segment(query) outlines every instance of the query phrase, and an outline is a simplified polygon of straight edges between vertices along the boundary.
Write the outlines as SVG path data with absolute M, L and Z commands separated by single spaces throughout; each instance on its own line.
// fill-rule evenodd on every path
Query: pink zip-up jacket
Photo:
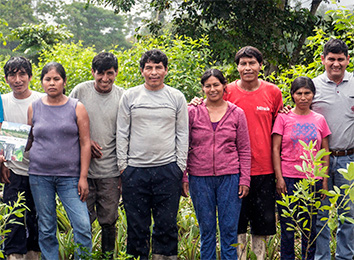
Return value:
M 249 136 L 246 118 L 242 109 L 229 102 L 227 110 L 214 131 L 210 119 L 208 111 L 204 102 L 201 105 L 188 107 L 189 111 L 189 149 L 187 163 L 187 168 L 183 177 L 183 182 L 189 182 L 186 173 L 195 176 L 216 176 L 234 174 L 240 174 L 240 180 L 239 185 L 243 185 L 250 186 L 250 179 L 251 157 Z

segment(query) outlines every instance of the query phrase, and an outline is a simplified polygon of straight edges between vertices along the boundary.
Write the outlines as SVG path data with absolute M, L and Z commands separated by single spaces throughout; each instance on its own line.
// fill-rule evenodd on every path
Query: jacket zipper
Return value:
M 213 132 L 213 175 L 216 176 L 215 158 L 215 133 L 216 131 L 220 126 L 221 121 L 220 120 L 214 132 L 212 124 L 210 121 L 210 125 Z M 229 109 L 228 107 L 227 110 L 224 116 L 222 117 L 225 118 L 226 113 L 227 115 L 229 112 L 230 114 Z M 224 121 L 226 119 L 222 120 Z
M 215 162 L 215 131 L 213 131 L 213 168 L 214 176 L 216 175 Z

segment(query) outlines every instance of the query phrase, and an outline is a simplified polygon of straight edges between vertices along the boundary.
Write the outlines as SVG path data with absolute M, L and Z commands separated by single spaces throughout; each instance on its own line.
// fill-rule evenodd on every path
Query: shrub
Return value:
M 2 247 L 3 244 L 6 239 L 6 234 L 11 232 L 11 230 L 6 229 L 6 225 L 9 224 L 14 224 L 23 225 L 23 223 L 17 222 L 15 219 L 11 218 L 14 215 L 19 218 L 23 218 L 24 216 L 24 211 L 28 208 L 24 205 L 25 199 L 23 193 L 19 193 L 18 196 L 17 200 L 11 205 L 2 202 L 2 198 L 1 197 L 0 206 L 0 259 L 4 258 Z M 3 184 L 0 184 L 0 189 L 2 193 L 3 190 Z

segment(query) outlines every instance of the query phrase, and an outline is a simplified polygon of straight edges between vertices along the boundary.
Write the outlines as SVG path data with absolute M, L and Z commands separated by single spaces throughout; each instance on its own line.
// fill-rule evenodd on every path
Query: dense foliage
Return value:
M 37 58 L 43 46 L 59 42 L 72 42 L 77 43 L 82 40 L 82 45 L 86 47 L 94 45 L 98 51 L 110 49 L 117 45 L 123 48 L 128 48 L 132 46 L 125 38 L 128 33 L 126 29 L 125 16 L 115 14 L 114 11 L 93 5 L 87 6 L 83 1 L 41 0 L 33 0 L 29 1 L 17 0 L 0 1 L 1 18 L 0 23 L 0 54 L 9 54 L 14 51 L 20 54 L 24 53 L 28 57 L 33 57 Z M 4 39 L 6 44 L 1 46 Z
M 20 27 L 24 23 L 30 23 L 34 24 L 38 22 L 37 18 L 34 16 L 34 12 L 32 8 L 30 3 L 26 0 L 0 0 L 1 19 L 0 26 L 0 32 L 3 36 L 2 43 L 1 41 L 0 46 L 6 39 L 6 46 L 0 48 L 0 54 L 10 54 L 12 49 L 14 49 L 19 43 L 19 41 L 10 41 L 6 38 L 11 32 L 11 30 Z
M 94 6 L 93 5 L 86 7 L 84 3 L 74 2 L 70 4 L 63 5 L 60 12 L 56 11 L 54 14 L 54 21 L 60 24 L 64 24 L 69 31 L 74 35 L 74 42 L 82 41 L 84 46 L 92 46 L 94 45 L 97 50 L 112 49 L 116 44 L 125 49 L 131 47 L 125 38 L 126 33 L 125 30 L 125 22 L 123 17 L 115 14 L 110 10 Z
M 139 38 L 131 49 L 123 50 L 118 47 L 109 50 L 118 56 L 119 64 L 119 72 L 116 80 L 116 84 L 125 88 L 134 86 L 143 82 L 139 69 L 138 62 L 143 52 L 152 48 L 159 48 L 165 52 L 169 58 L 169 72 L 166 79 L 166 83 L 181 90 L 189 101 L 194 95 L 201 95 L 199 79 L 205 69 L 217 65 L 224 72 L 229 82 L 235 80 L 238 76 L 235 62 L 210 62 L 213 56 L 209 43 L 209 37 L 204 36 L 196 40 L 191 37 L 185 37 L 168 34 L 153 38 L 148 36 Z M 354 40 L 353 36 L 354 24 L 354 17 L 352 11 L 340 9 L 336 11 L 329 11 L 325 17 L 330 23 L 330 27 L 315 27 L 314 35 L 307 38 L 308 43 L 304 48 L 304 52 L 313 54 L 312 58 L 306 61 L 307 65 L 302 64 L 291 66 L 280 67 L 279 71 L 269 76 L 259 75 L 262 77 L 277 84 L 282 89 L 285 103 L 290 102 L 289 87 L 292 80 L 298 76 L 303 75 L 314 77 L 323 72 L 320 57 L 324 43 L 331 37 L 339 37 L 347 43 L 350 51 L 349 56 L 354 57 Z M 92 78 L 90 71 L 92 58 L 98 53 L 94 47 L 85 47 L 80 43 L 59 43 L 52 47 L 48 45 L 42 46 L 38 64 L 33 64 L 34 74 L 31 84 L 31 88 L 41 91 L 39 79 L 40 70 L 47 62 L 54 61 L 62 63 L 67 71 L 68 79 L 67 94 L 76 85 L 81 82 Z M 5 93 L 10 91 L 5 83 L 4 78 L 0 76 L 0 92 Z M 2 68 L 9 56 L 0 57 L 0 64 Z M 349 63 L 348 71 L 353 71 L 353 62 Z M 224 52 L 232 52 L 225 48 Z M 4 75 L 1 70 L 0 75 Z
M 115 49 L 111 51 L 118 57 L 119 63 L 118 75 L 115 82 L 119 86 L 127 88 L 143 83 L 143 79 L 140 73 L 139 66 L 139 62 L 140 58 L 145 51 L 154 48 L 158 48 L 165 52 L 169 58 L 168 73 L 165 83 L 174 87 L 182 91 L 188 100 L 197 95 L 199 95 L 200 89 L 199 79 L 207 66 L 207 61 L 210 57 L 207 36 L 198 40 L 193 40 L 188 37 L 173 37 L 170 35 L 164 35 L 155 39 L 151 38 L 141 38 L 131 49 L 127 50 Z M 93 47 L 84 48 L 81 43 L 76 44 L 72 43 L 70 44 L 58 44 L 50 49 L 43 50 L 38 65 L 33 64 L 33 78 L 31 82 L 31 88 L 40 91 L 41 89 L 39 78 L 41 68 L 47 63 L 51 61 L 55 61 L 61 63 L 66 70 L 68 79 L 67 90 L 68 94 L 74 86 L 81 82 L 92 79 L 91 70 L 91 63 L 93 58 L 97 53 Z M 1 76 L 0 89 L 3 93 L 9 92 L 10 90 Z M 2 67 L 8 57 L 4 57 L 4 61 L 0 63 Z M 1 70 L 0 75 L 4 75 Z
M 6 229 L 6 225 L 9 224 L 17 224 L 22 225 L 24 224 L 17 222 L 14 218 L 13 220 L 13 216 L 20 218 L 20 219 L 24 217 L 24 212 L 26 209 L 24 205 L 25 199 L 23 195 L 23 193 L 19 193 L 18 196 L 17 200 L 11 205 L 9 205 L 5 204 L 2 200 L 2 192 L 4 185 L 0 184 L 1 197 L 0 200 L 0 259 L 4 259 L 3 248 L 3 244 L 5 240 L 4 236 L 12 230 Z
M 29 24 L 24 23 L 23 25 L 19 27 L 12 30 L 11 34 L 9 39 L 19 40 L 20 44 L 12 51 L 17 51 L 20 53 L 24 53 L 27 57 L 32 59 L 36 63 L 40 53 L 51 48 L 55 44 L 63 41 L 74 36 L 62 25 L 55 26 L 42 23 L 37 25 Z
M 174 34 L 190 36 L 196 39 L 205 34 L 209 36 L 211 49 L 213 50 L 213 58 L 219 61 L 232 61 L 234 53 L 241 47 L 247 45 L 253 45 L 261 50 L 271 65 L 270 69 L 280 65 L 286 66 L 290 64 L 297 64 L 301 59 L 300 52 L 305 41 L 316 25 L 325 23 L 321 16 L 315 16 L 322 1 L 328 4 L 329 0 L 315 0 L 307 1 L 306 7 L 302 7 L 300 1 L 276 0 L 238 0 L 234 1 L 224 0 L 213 1 L 195 0 L 178 1 L 164 0 L 147 0 L 156 15 L 145 20 L 145 26 L 149 28 L 150 32 L 156 35 L 164 32 L 168 24 L 161 14 L 167 11 L 172 19 L 172 26 L 169 30 Z M 114 0 L 87 0 L 88 3 L 102 3 L 113 7 L 117 11 L 132 10 L 140 1 L 133 0 L 128 1 Z

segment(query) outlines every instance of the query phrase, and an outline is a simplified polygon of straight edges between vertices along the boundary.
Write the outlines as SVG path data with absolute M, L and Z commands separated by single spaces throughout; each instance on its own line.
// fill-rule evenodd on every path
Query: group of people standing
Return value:
M 25 218 L 26 225 L 11 224 L 5 243 L 5 252 L 9 259 L 39 259 L 38 251 L 42 251 L 42 259 L 58 259 L 58 242 L 56 238 L 56 193 L 61 200 L 72 224 L 75 242 L 78 246 L 75 253 L 77 259 L 91 252 L 91 223 L 97 218 L 102 228 L 102 250 L 107 258 L 112 258 L 115 245 L 119 198 L 121 193 L 128 223 L 127 253 L 141 259 L 149 259 L 151 242 L 153 260 L 177 259 L 178 235 L 176 220 L 180 197 L 191 195 L 201 233 L 201 259 L 216 259 L 216 230 L 219 223 L 221 259 L 247 259 L 245 248 L 247 241 L 246 233 L 250 224 L 252 237 L 252 249 L 258 260 L 266 259 L 266 238 L 276 232 L 275 204 L 276 196 L 293 193 L 295 184 L 305 176 L 293 167 L 302 163 L 300 157 L 304 150 L 298 141 L 317 141 L 316 150 L 323 148 L 333 153 L 324 158 L 324 166 L 329 165 L 329 177 L 317 182 L 316 191 L 342 185 L 347 181 L 336 171 L 354 160 L 354 76 L 345 70 L 349 63 L 348 48 L 344 42 L 334 38 L 325 44 L 322 59 L 326 72 L 312 81 L 309 77 L 298 77 L 291 85 L 291 96 L 296 106 L 287 113 L 279 113 L 283 108 L 282 94 L 277 86 L 258 78 L 263 61 L 261 52 L 255 47 L 247 46 L 239 50 L 234 58 L 241 78 L 229 84 L 218 69 L 208 69 L 200 79 L 206 100 L 195 98 L 189 107 L 181 92 L 163 83 L 168 71 L 168 57 L 159 50 L 146 51 L 140 59 L 140 71 L 145 80 L 144 84 L 125 90 L 113 84 L 118 71 L 118 61 L 112 53 L 100 53 L 92 61 L 92 73 L 94 80 L 82 83 L 75 87 L 67 98 L 64 93 L 67 80 L 64 68 L 53 61 L 42 69 L 41 80 L 46 95 L 28 89 L 32 75 L 31 64 L 27 59 L 20 57 L 11 58 L 4 67 L 6 81 L 13 91 L 3 96 L 4 120 L 32 125 L 28 144 L 29 158 L 19 162 L 6 161 L 2 164 L 1 177 L 5 183 L 4 198 L 6 203 L 16 200 L 18 192 L 25 191 L 27 210 Z M 343 221 L 338 226 L 336 259 L 352 260 L 354 253 L 354 227 L 350 222 Z M 327 226 L 308 251 L 308 259 L 330 259 L 329 232 Z M 294 259 L 294 233 L 286 229 L 290 219 L 281 216 L 281 259 Z M 314 217 L 312 227 L 312 235 L 322 228 L 321 217 Z M 353 203 L 349 202 L 349 216 L 354 217 Z M 302 246 L 306 249 L 308 241 L 304 236 Z M 153 217 L 154 222 L 151 240 L 150 229 Z M 328 203 L 328 198 L 322 195 L 323 203 Z

